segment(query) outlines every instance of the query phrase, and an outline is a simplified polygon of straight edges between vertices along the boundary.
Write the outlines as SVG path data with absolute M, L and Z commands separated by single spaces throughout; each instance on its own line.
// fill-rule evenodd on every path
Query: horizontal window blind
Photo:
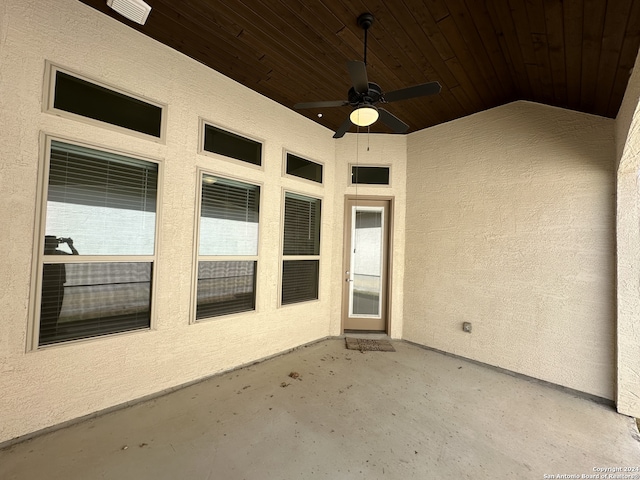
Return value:
M 282 283 L 282 297 L 281 302 L 284 305 L 318 299 L 319 267 L 319 260 L 286 260 L 283 262 Z
M 355 221 L 356 225 L 356 229 L 361 229 L 380 228 L 382 225 L 382 214 L 378 211 L 365 211 L 356 211 L 356 217 Z
M 237 221 L 257 223 L 259 210 L 259 187 L 257 186 L 204 174 L 202 188 L 202 202 L 201 215 L 204 217 L 219 218 Z
M 42 296 L 40 316 L 39 345 L 45 345 L 65 341 L 80 339 L 150 327 L 152 262 L 114 262 L 112 263 L 89 263 L 43 264 Z
M 259 186 L 244 183 L 208 175 L 203 175 L 202 187 L 199 250 L 199 255 L 257 255 L 260 190 Z
M 283 255 L 319 255 L 320 247 L 320 230 L 321 200 L 286 192 L 285 197 L 284 230 L 284 242 Z
M 253 261 L 199 261 L 198 268 L 197 299 L 196 319 L 200 319 L 234 313 L 255 310 L 256 273 L 257 262 Z
M 152 255 L 154 250 L 158 167 L 155 163 L 52 140 L 51 148 L 47 203 L 46 234 L 64 237 L 72 237 L 81 255 Z
M 158 166 L 154 163 L 57 141 L 52 141 L 51 151 L 48 200 L 56 202 L 70 203 L 155 212 L 157 188 Z

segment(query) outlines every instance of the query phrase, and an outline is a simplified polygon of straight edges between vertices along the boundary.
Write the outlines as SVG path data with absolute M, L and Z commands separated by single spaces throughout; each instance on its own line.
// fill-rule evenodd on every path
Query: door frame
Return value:
M 345 195 L 343 209 L 343 237 L 342 248 L 343 252 L 342 267 L 340 274 L 342 304 L 341 305 L 341 334 L 345 334 L 345 321 L 348 314 L 349 306 L 349 297 L 348 288 L 345 288 L 345 272 L 349 271 L 350 267 L 350 252 L 347 244 L 349 240 L 350 236 L 351 225 L 346 223 L 350 215 L 349 208 L 349 201 L 361 200 L 364 201 L 384 201 L 388 202 L 388 222 L 387 255 L 386 253 L 387 267 L 386 284 L 384 285 L 386 293 L 386 304 L 384 313 L 387 319 L 385 329 L 379 332 L 388 334 L 391 332 L 392 316 L 392 283 L 394 243 L 395 207 L 395 196 L 359 195 Z

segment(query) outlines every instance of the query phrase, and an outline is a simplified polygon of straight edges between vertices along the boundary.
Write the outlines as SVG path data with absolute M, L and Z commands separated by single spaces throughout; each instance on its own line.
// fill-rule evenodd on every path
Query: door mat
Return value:
M 380 340 L 366 339 L 346 337 L 346 345 L 347 349 L 354 350 L 358 350 L 362 352 L 367 351 L 374 351 L 395 352 L 395 349 L 389 340 Z

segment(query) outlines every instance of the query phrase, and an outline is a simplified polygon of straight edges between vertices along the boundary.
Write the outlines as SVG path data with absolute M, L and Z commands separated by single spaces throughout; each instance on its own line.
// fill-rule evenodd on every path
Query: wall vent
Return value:
M 152 7 L 141 0 L 107 0 L 107 5 L 120 14 L 132 21 L 144 25 L 148 17 Z

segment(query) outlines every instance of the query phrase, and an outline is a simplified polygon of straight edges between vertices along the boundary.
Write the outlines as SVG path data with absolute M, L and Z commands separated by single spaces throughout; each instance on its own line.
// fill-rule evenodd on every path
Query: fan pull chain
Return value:
M 361 127 L 357 126 L 356 145 L 356 169 L 357 175 L 356 173 L 355 194 L 355 209 L 356 215 L 357 217 L 358 197 L 358 187 L 359 181 L 358 177 L 359 173 L 359 138 L 360 128 Z

